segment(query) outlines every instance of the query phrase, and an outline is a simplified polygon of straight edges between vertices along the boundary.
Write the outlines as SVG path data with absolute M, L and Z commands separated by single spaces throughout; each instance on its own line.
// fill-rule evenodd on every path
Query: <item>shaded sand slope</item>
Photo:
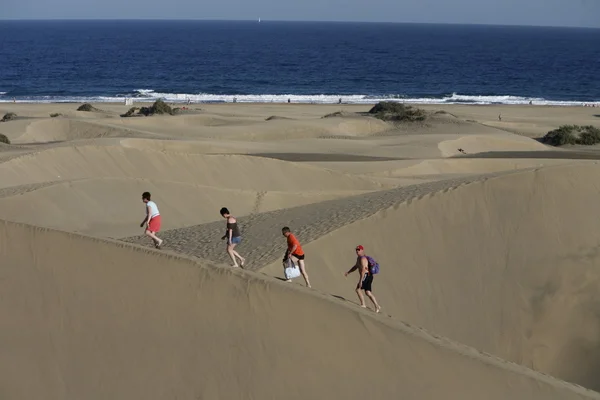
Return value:
M 381 274 L 375 278 L 374 291 L 386 313 L 501 357 L 593 389 L 599 389 L 598 372 L 600 365 L 600 229 L 600 165 L 596 162 L 584 162 L 526 172 L 507 174 L 387 208 L 368 218 L 346 226 L 304 246 L 313 286 L 355 301 L 354 287 L 358 276 L 344 279 L 343 274 L 355 261 L 354 245 L 361 244 L 381 263 Z M 281 263 L 276 261 L 263 271 L 278 276 L 282 276 Z M 308 242 L 309 236 L 300 231 L 300 241 Z
M 234 155 L 193 155 L 177 153 L 150 152 L 115 146 L 96 146 L 91 145 L 78 147 L 61 147 L 19 157 L 0 164 L 0 188 L 52 181 L 90 178 L 113 177 L 148 178 L 159 180 L 190 183 L 227 188 L 258 190 L 352 190 L 377 189 L 381 186 L 365 178 L 350 176 L 316 167 L 257 157 Z
M 85 118 L 57 117 L 55 118 L 26 118 L 2 123 L 0 127 L 0 133 L 4 134 L 15 144 L 35 144 L 84 139 L 111 137 L 154 137 L 152 133 L 131 130 L 114 124 L 108 124 L 113 120 L 109 118 L 93 119 Z
M 597 394 L 486 355 L 384 317 L 373 315 L 332 299 L 250 273 L 201 264 L 167 254 L 31 226 L 0 222 L 0 257 L 2 264 L 0 315 L 0 340 L 5 347 L 0 362 L 0 386 L 5 399 L 177 399 L 301 399 L 342 398 L 346 399 L 437 398 L 463 400 L 496 399 L 559 400 L 600 398 Z
M 65 118 L 53 118 L 34 121 L 27 125 L 25 132 L 14 141 L 16 143 L 39 143 L 80 139 L 126 136 L 141 136 L 140 132 L 133 132 L 104 124 Z
M 119 237 L 139 234 L 143 230 L 138 226 L 145 214 L 145 209 L 141 201 L 141 195 L 145 190 L 153 193 L 153 199 L 158 202 L 163 219 L 163 229 L 173 229 L 223 219 L 217 211 L 225 204 L 237 211 L 239 216 L 317 202 L 356 194 L 356 191 L 289 192 L 224 189 L 185 183 L 126 178 L 102 178 L 64 182 L 14 187 L 0 191 L 0 218 L 58 229 L 100 236 Z

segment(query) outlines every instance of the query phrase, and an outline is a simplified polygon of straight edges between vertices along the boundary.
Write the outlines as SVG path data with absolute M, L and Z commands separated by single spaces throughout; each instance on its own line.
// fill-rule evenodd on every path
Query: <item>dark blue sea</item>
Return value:
M 522 103 L 574 105 L 584 103 L 600 102 L 600 29 L 456 25 L 299 22 L 153 21 L 0 21 L 0 101 L 55 102 L 122 101 L 125 96 L 148 100 L 162 98 L 171 101 L 216 102 L 236 100 L 240 102 L 297 102 L 336 103 L 340 98 L 347 103 L 371 103 L 385 98 L 417 103 L 437 103 L 518 104 Z

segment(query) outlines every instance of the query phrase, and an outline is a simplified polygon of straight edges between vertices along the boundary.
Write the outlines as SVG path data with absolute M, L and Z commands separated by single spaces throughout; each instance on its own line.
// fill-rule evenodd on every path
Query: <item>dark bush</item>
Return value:
M 17 115 L 15 113 L 11 112 L 7 113 L 6 113 L 0 122 L 4 122 L 16 119 Z
M 53 113 L 49 115 L 51 116 L 49 117 L 53 118 L 58 117 L 62 115 L 61 113 Z
M 405 111 L 406 106 L 402 103 L 387 101 L 378 103 L 370 109 L 369 113 L 373 114 L 384 113 L 401 113 Z
M 576 144 L 583 145 L 592 145 L 600 143 L 600 129 L 597 128 L 590 125 L 586 126 L 570 125 L 564 125 L 556 129 L 549 132 L 541 139 L 543 143 L 554 146 L 572 145 Z
M 77 111 L 82 111 L 91 112 L 98 111 L 100 110 L 94 107 L 90 104 L 89 103 L 85 103 L 78 107 Z
M 141 107 L 138 113 L 143 115 L 148 116 L 156 114 L 165 114 L 174 115 L 173 109 L 162 100 L 158 99 L 153 105 L 149 107 Z
M 10 144 L 10 141 L 5 135 L 0 133 L 0 143 Z
M 385 121 L 408 122 L 423 121 L 426 117 L 425 111 L 411 106 L 396 102 L 379 102 L 368 112 L 377 118 Z
M 592 126 L 585 126 L 581 132 L 579 136 L 579 144 L 584 145 L 592 145 L 600 143 L 600 129 Z

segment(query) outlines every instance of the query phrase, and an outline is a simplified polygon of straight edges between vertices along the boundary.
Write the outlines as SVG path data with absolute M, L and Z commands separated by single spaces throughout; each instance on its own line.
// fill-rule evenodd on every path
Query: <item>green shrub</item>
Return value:
M 0 122 L 4 122 L 16 119 L 17 115 L 15 113 L 11 112 L 7 113 L 6 113 Z
M 0 133 L 0 143 L 10 144 L 10 141 L 5 135 Z
M 165 114 L 174 115 L 173 109 L 162 100 L 158 99 L 151 107 L 141 107 L 138 113 L 143 115 L 148 116 L 156 114 Z
M 584 126 L 579 136 L 579 144 L 584 145 L 592 145 L 600 143 L 600 129 L 592 126 Z
M 425 111 L 411 106 L 396 102 L 386 102 L 379 102 L 368 112 L 377 118 L 385 121 L 408 122 L 423 121 L 426 117 Z
M 600 129 L 590 125 L 586 126 L 570 125 L 564 125 L 547 133 L 541 140 L 543 143 L 554 146 L 573 145 L 577 144 L 582 145 L 592 145 L 600 143 Z
M 90 112 L 99 111 L 99 109 L 95 108 L 95 107 L 88 103 L 85 103 L 78 107 L 77 111 L 83 111 Z
M 58 117 L 63 115 L 60 113 L 52 113 L 51 112 L 50 117 L 53 118 Z

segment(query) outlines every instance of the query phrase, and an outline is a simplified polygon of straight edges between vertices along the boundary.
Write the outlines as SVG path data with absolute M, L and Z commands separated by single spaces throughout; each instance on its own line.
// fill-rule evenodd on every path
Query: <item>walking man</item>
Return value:
M 157 206 L 155 202 L 151 201 L 151 196 L 150 192 L 144 192 L 142 195 L 142 200 L 145 204 L 146 208 L 146 216 L 140 226 L 142 228 L 146 222 L 147 226 L 145 230 L 145 234 L 151 238 L 156 248 L 160 248 L 163 242 L 164 241 L 155 235 L 160 231 L 161 219 L 159 211 Z
M 356 288 L 356 292 L 359 298 L 361 307 L 366 308 L 364 298 L 361 290 L 363 290 L 367 296 L 372 302 L 375 307 L 376 312 L 379 313 L 381 309 L 375 297 L 372 293 L 372 289 L 373 275 L 369 267 L 369 261 L 365 253 L 363 245 L 358 245 L 355 250 L 357 255 L 357 259 L 355 265 L 348 271 L 344 275 L 346 276 L 358 269 L 360 274 L 358 283 Z
M 293 263 L 299 266 L 302 275 L 306 283 L 307 287 L 311 287 L 308 276 L 306 272 L 304 258 L 305 260 L 305 255 L 303 250 L 297 238 L 291 232 L 290 228 L 286 226 L 282 228 L 282 232 L 283 236 L 287 238 L 287 249 L 284 258 L 284 263 L 290 257 Z

